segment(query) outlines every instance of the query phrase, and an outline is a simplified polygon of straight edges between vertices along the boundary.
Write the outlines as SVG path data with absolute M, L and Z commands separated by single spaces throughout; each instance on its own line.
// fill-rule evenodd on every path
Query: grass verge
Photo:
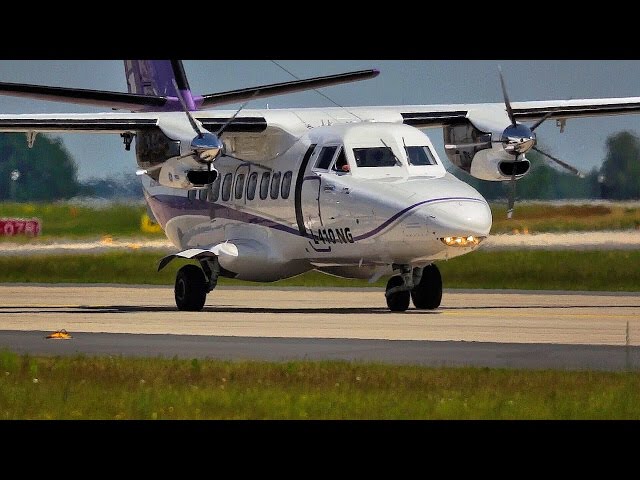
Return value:
M 517 205 L 512 219 L 508 220 L 506 206 L 497 204 L 491 206 L 493 218 L 491 234 L 504 233 L 511 233 L 515 231 L 532 233 L 553 232 L 588 231 L 623 230 L 640 229 L 640 208 L 611 205 L 551 205 L 542 203 Z
M 0 206 L 0 217 L 40 218 L 42 222 L 42 234 L 39 238 L 43 240 L 50 240 L 56 238 L 100 238 L 106 235 L 117 237 L 165 238 L 164 233 L 150 233 L 141 231 L 141 219 L 147 208 L 142 204 L 116 204 L 99 207 L 81 206 L 63 202 L 47 204 L 31 203 L 14 203 L 2 202 Z M 518 205 L 512 220 L 506 220 L 506 207 L 502 204 L 492 204 L 493 221 L 492 234 L 528 231 L 530 233 L 605 230 L 624 230 L 640 228 L 640 208 L 617 205 L 556 205 L 531 203 Z M 26 242 L 34 240 L 22 237 L 7 237 L 11 242 L 20 241 Z M 8 239 L 0 237 L 0 242 Z
M 431 368 L 415 366 L 395 366 L 330 361 L 312 362 L 304 361 L 280 363 L 110 357 L 33 357 L 0 350 L 0 419 L 17 419 L 636 419 L 640 418 L 640 372 L 616 372 L 538 371 L 477 368 Z
M 520 251 L 487 252 L 479 251 L 447 261 L 438 262 L 445 288 L 470 288 L 499 289 L 640 291 L 640 250 L 627 251 L 549 251 L 526 250 Z M 161 253 L 136 251 L 132 252 L 109 252 L 103 254 L 11 257 L 0 257 L 0 282 L 25 283 L 103 283 L 173 285 L 177 271 L 185 262 L 177 259 L 159 274 L 156 269 Z M 382 279 L 371 285 L 365 280 L 354 280 L 337 278 L 317 272 L 310 272 L 300 276 L 268 284 L 221 279 L 219 285 L 253 285 L 317 287 L 384 287 L 386 280 Z
M 42 225 L 42 232 L 38 239 L 49 240 L 56 238 L 99 238 L 103 236 L 154 238 L 162 239 L 166 238 L 163 232 L 155 233 L 143 232 L 141 228 L 142 215 L 146 213 L 145 205 L 125 204 L 116 204 L 99 207 L 80 206 L 62 202 L 49 204 L 29 203 L 0 203 L 0 218 L 40 218 Z M 4 237 L 4 241 L 31 241 L 35 240 L 27 237 Z

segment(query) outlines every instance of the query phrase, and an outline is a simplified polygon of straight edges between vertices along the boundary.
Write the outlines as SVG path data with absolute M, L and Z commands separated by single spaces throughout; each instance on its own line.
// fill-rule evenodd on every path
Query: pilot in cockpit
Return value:
M 341 151 L 337 158 L 334 166 L 333 169 L 338 172 L 341 172 L 345 173 L 350 172 L 350 167 L 347 161 L 346 156 L 343 151 Z

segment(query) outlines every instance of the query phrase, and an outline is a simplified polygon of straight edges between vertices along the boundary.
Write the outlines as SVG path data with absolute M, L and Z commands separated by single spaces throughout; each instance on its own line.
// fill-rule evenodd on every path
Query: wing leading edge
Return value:
M 468 118 L 470 112 L 486 111 L 490 113 L 505 108 L 503 103 L 487 103 L 481 104 L 423 105 L 380 106 L 340 108 L 336 107 L 326 108 L 252 110 L 246 109 L 229 124 L 228 131 L 245 132 L 261 132 L 271 125 L 286 129 L 290 114 L 295 114 L 294 118 L 310 119 L 309 124 L 315 126 L 313 119 L 317 119 L 318 126 L 328 117 L 346 122 L 355 120 L 403 123 L 419 128 L 435 128 L 458 123 Z M 119 113 L 118 112 L 86 114 L 34 114 L 0 115 L 0 132 L 38 132 L 119 133 L 142 131 L 157 128 L 163 116 L 185 115 L 179 112 Z M 515 117 L 521 121 L 536 121 L 549 114 L 548 118 L 561 119 L 634 114 L 640 114 L 640 96 L 615 98 L 513 102 L 512 106 Z M 199 111 L 195 115 L 205 128 L 214 129 L 226 123 L 233 115 L 234 111 Z

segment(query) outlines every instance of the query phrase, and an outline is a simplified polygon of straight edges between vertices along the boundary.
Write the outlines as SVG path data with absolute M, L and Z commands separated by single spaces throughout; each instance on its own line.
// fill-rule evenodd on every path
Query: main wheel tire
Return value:
M 438 268 L 433 264 L 424 268 L 421 281 L 411 292 L 411 298 L 416 309 L 435 309 L 440 306 L 442 297 L 442 279 Z
M 176 305 L 180 311 L 201 311 L 206 301 L 207 289 L 206 280 L 203 271 L 198 267 L 194 265 L 185 265 L 178 271 L 174 288 Z
M 386 297 L 387 304 L 389 309 L 394 312 L 403 312 L 408 309 L 410 302 L 410 291 L 400 291 L 387 296 Z M 389 279 L 387 283 L 386 290 L 387 291 L 395 287 L 403 285 L 404 282 L 401 276 L 394 276 Z

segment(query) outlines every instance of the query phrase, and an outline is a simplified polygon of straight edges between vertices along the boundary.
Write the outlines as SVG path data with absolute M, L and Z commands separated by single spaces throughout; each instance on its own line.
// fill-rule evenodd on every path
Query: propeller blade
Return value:
M 231 123 L 237 116 L 240 112 L 249 102 L 249 100 L 241 105 L 239 109 L 235 112 L 233 116 L 227 120 L 227 121 L 216 133 L 217 136 L 220 137 L 224 131 Z
M 516 126 L 516 121 L 511 105 L 508 95 L 501 67 L 498 66 L 499 73 L 504 100 L 508 115 L 514 127 Z
M 539 126 L 552 116 L 553 112 L 549 112 L 539 120 L 533 124 L 530 128 L 531 131 L 535 131 Z
M 581 178 L 584 178 L 584 174 L 574 167 L 564 162 L 545 152 L 534 146 L 533 149 L 534 150 L 553 161 L 562 167 Z
M 490 148 L 492 144 L 490 140 L 489 142 L 481 142 L 461 144 L 448 144 L 444 145 L 444 148 L 448 150 L 454 150 L 467 148 L 474 147 L 485 147 Z
M 175 89 L 177 93 L 178 99 L 191 125 L 193 129 L 196 133 L 199 138 L 203 138 L 203 132 L 199 128 L 195 120 L 191 114 L 179 88 L 175 79 L 172 79 L 173 84 Z

